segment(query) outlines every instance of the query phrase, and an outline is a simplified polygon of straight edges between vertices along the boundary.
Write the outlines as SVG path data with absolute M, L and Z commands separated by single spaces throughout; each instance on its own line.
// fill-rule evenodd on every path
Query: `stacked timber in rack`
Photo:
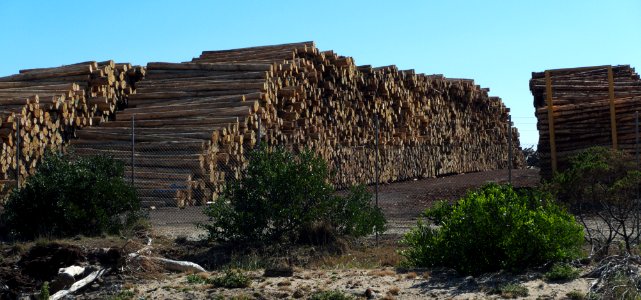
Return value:
M 539 135 L 538 151 L 541 157 L 541 175 L 549 178 L 555 171 L 563 170 L 567 165 L 569 156 L 581 150 L 594 146 L 606 146 L 634 153 L 635 147 L 635 112 L 641 108 L 641 81 L 638 74 L 628 64 L 618 66 L 602 66 L 567 69 L 558 69 L 532 73 L 530 88 L 534 97 Z
M 73 142 L 78 150 L 87 153 L 107 152 L 116 153 L 128 164 L 135 163 L 134 180 L 140 195 L 147 205 L 201 204 L 216 198 L 225 182 L 238 178 L 247 161 L 246 152 L 256 146 L 258 136 L 270 146 L 282 146 L 293 150 L 312 149 L 328 161 L 337 174 L 334 183 L 338 186 L 374 182 L 376 154 L 376 118 L 379 126 L 378 151 L 381 164 L 379 180 L 385 182 L 504 168 L 508 166 L 508 131 L 513 130 L 514 167 L 521 167 L 524 163 L 519 147 L 517 130 L 508 125 L 508 110 L 499 98 L 488 96 L 488 89 L 481 88 L 468 79 L 449 79 L 439 75 L 416 74 L 413 70 L 400 71 L 394 66 L 380 67 L 356 66 L 352 58 L 337 55 L 331 51 L 320 52 L 312 42 L 219 51 L 206 51 L 188 63 L 148 63 L 146 78 L 137 84 L 136 94 L 130 95 L 128 108 L 117 113 L 115 121 L 78 131 L 79 139 Z M 131 158 L 131 124 L 135 124 L 136 154 Z
M 38 162 L 47 148 L 56 148 L 75 134 L 75 129 L 91 125 L 109 117 L 119 107 L 126 105 L 129 95 L 134 93 L 133 85 L 144 76 L 144 69 L 126 64 L 115 64 L 112 60 L 103 62 L 86 62 L 58 67 L 22 70 L 17 74 L 0 78 L 0 137 L 2 144 L 0 159 L 0 176 L 4 183 L 15 184 L 15 179 L 21 179 L 33 173 Z

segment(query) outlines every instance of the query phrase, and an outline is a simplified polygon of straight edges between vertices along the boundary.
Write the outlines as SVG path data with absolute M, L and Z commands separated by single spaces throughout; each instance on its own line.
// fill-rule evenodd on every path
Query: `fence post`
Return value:
M 21 145 L 20 134 L 20 118 L 16 118 L 15 120 L 16 124 L 16 174 L 17 188 L 19 191 L 20 187 L 20 154 L 21 150 L 20 143 Z
M 259 113 L 258 118 L 258 127 L 257 142 L 256 146 L 260 148 L 261 141 L 262 137 L 261 132 L 261 116 Z
M 132 186 L 134 185 L 135 181 L 135 132 L 135 114 L 132 114 L 131 133 L 131 182 Z
M 379 192 L 378 194 L 379 186 L 379 119 L 377 114 L 375 118 L 375 123 L 376 127 L 375 130 L 376 135 L 375 136 L 375 156 L 376 160 L 375 167 L 375 204 L 378 210 L 379 206 L 379 202 L 378 204 L 379 196 Z M 378 230 L 376 233 L 376 245 L 378 245 L 379 241 L 379 239 Z
M 508 160 L 509 158 L 508 165 L 508 180 L 510 185 L 512 185 L 512 172 L 513 156 L 512 135 L 512 126 L 511 115 L 509 115 L 508 118 L 508 139 L 509 151 Z
M 635 140 L 634 147 L 634 155 L 636 159 L 637 163 L 637 171 L 639 171 L 639 112 L 638 110 L 634 112 L 634 136 Z M 635 222 L 637 223 L 637 243 L 641 233 L 641 226 L 639 218 L 639 210 L 641 209 L 639 206 L 639 201 L 641 201 L 639 198 L 639 184 L 637 184 L 637 200 L 636 198 L 637 205 Z
M 634 114 L 634 135 L 635 139 L 634 150 L 634 155 L 637 161 L 637 171 L 639 168 L 639 111 L 637 110 Z M 638 196 L 637 194 L 637 198 L 639 198 Z

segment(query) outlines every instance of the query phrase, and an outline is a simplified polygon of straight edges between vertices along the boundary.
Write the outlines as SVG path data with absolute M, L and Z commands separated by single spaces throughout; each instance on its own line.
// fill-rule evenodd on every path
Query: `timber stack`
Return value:
M 636 71 L 628 65 L 602 66 L 550 70 L 532 73 L 530 88 L 534 97 L 539 135 L 538 151 L 541 158 L 541 175 L 549 179 L 555 171 L 560 171 L 567 167 L 569 157 L 581 150 L 595 146 L 606 146 L 632 153 L 635 151 L 635 114 L 641 104 L 641 81 Z
M 217 199 L 225 183 L 239 178 L 247 163 L 247 152 L 256 147 L 259 138 L 269 147 L 281 146 L 294 151 L 311 149 L 325 159 L 336 174 L 334 184 L 339 187 L 375 182 L 376 160 L 380 161 L 379 182 L 388 182 L 453 174 L 524 166 L 517 130 L 508 123 L 509 110 L 498 97 L 492 97 L 472 80 L 447 78 L 441 75 L 425 75 L 391 66 L 379 67 L 357 66 L 352 58 L 338 55 L 331 51 L 319 51 L 312 42 L 217 51 L 205 51 L 198 57 L 183 63 L 153 62 L 142 68 L 122 64 L 90 62 L 56 68 L 24 70 L 19 74 L 0 79 L 3 112 L 2 127 L 7 129 L 3 144 L 3 175 L 18 167 L 25 176 L 31 172 L 46 147 L 57 146 L 69 139 L 76 152 L 83 155 L 110 154 L 123 161 L 145 206 L 198 205 Z M 23 145 L 19 150 L 12 139 L 19 124 Z M 513 160 L 508 162 L 510 143 L 514 154 Z M 15 160 L 17 150 L 21 152 L 20 161 Z M 507 140 L 512 132 L 512 144 Z
M 18 178 L 22 183 L 25 177 L 33 173 L 37 164 L 45 152 L 47 148 L 57 148 L 70 138 L 74 137 L 76 129 L 95 124 L 112 116 L 116 109 L 126 105 L 129 95 L 134 94 L 134 84 L 144 76 L 144 68 L 134 67 L 129 64 L 117 64 L 112 61 L 97 62 L 91 61 L 58 67 L 20 70 L 18 74 L 0 77 L 0 139 L 2 143 L 0 158 L 0 178 L 5 186 L 14 186 Z
M 525 164 L 519 146 L 517 129 L 508 125 L 509 110 L 498 97 L 489 97 L 488 90 L 481 88 L 470 79 L 450 79 L 443 76 L 418 74 L 411 70 L 399 70 L 394 66 L 379 67 L 357 66 L 352 58 L 338 55 L 331 51 L 319 51 L 312 42 L 217 51 L 206 51 L 192 61 L 180 63 L 154 62 L 147 65 L 145 79 L 137 83 L 136 93 L 129 96 L 128 108 L 116 114 L 115 120 L 78 131 L 79 139 L 73 141 L 75 148 L 82 153 L 116 152 L 127 164 L 135 163 L 134 181 L 145 205 L 198 205 L 216 199 L 224 183 L 238 178 L 247 163 L 247 152 L 256 147 L 258 137 L 269 147 L 281 146 L 296 151 L 311 149 L 328 161 L 336 176 L 333 183 L 339 187 L 375 181 L 376 149 L 380 160 L 379 182 L 389 182 L 425 177 L 508 168 L 508 132 L 512 129 L 514 157 L 512 167 L 521 167 Z M 131 156 L 131 124 L 135 124 L 136 155 Z

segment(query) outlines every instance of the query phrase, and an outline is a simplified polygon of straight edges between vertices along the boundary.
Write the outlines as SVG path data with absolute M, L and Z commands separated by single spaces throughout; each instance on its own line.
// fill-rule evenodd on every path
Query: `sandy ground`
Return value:
M 162 280 L 144 281 L 134 287 L 136 297 L 143 297 L 147 299 L 210 299 L 218 297 L 228 298 L 244 296 L 248 299 L 293 299 L 298 298 L 307 299 L 312 293 L 320 291 L 339 290 L 347 294 L 364 299 L 368 288 L 371 292 L 371 298 L 404 299 L 502 299 L 510 296 L 488 293 L 492 286 L 486 286 L 477 279 L 470 277 L 459 277 L 448 272 L 424 271 L 402 273 L 390 268 L 382 269 L 363 269 L 299 270 L 291 278 L 264 278 L 261 271 L 246 272 L 252 278 L 251 287 L 239 289 L 216 288 L 207 284 L 190 284 L 184 275 L 172 275 Z M 520 284 L 528 289 L 528 296 L 518 299 L 564 299 L 569 292 L 577 291 L 586 294 L 591 281 L 582 278 L 561 284 L 546 282 L 534 275 L 530 275 L 531 279 L 524 276 L 517 276 L 510 279 L 502 278 L 507 282 Z M 217 273 L 203 274 L 203 276 L 217 276 Z

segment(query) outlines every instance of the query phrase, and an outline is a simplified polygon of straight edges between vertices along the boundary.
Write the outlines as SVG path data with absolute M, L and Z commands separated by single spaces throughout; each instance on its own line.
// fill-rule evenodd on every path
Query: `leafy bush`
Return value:
M 204 277 L 198 274 L 190 274 L 186 276 L 187 283 L 192 284 L 203 284 L 207 283 L 207 278 Z
M 641 237 L 641 202 L 637 200 L 641 181 L 641 173 L 638 169 L 632 157 L 622 152 L 603 147 L 594 147 L 582 151 L 571 157 L 569 167 L 564 171 L 555 175 L 551 183 L 547 185 L 560 200 L 569 205 L 585 228 L 587 241 L 592 245 L 592 255 L 599 258 L 608 254 L 611 246 L 615 240 L 622 240 L 626 251 L 630 254 Z
M 41 285 L 39 296 L 36 298 L 40 299 L 47 300 L 50 298 L 50 291 L 49 282 L 45 281 L 42 286 Z
M 511 298 L 526 297 L 529 295 L 529 291 L 527 287 L 514 283 L 509 284 L 501 285 L 496 292 L 501 295 L 504 298 Z
M 424 215 L 427 219 L 438 220 L 437 224 L 430 224 L 419 221 L 418 226 L 405 235 L 401 243 L 408 247 L 400 252 L 405 258 L 408 265 L 423 267 L 440 266 L 451 267 L 464 274 L 476 274 L 488 271 L 495 271 L 503 268 L 512 270 L 578 257 L 583 239 L 583 230 L 571 215 L 549 200 L 549 195 L 534 191 L 526 192 L 517 192 L 507 185 L 488 184 L 477 191 L 470 192 L 451 207 L 442 203 L 426 211 Z
M 577 290 L 574 290 L 567 293 L 566 292 L 566 297 L 570 300 L 582 300 L 586 299 L 586 294 Z
M 352 300 L 356 298 L 354 297 L 346 294 L 340 291 L 320 291 L 322 292 L 317 292 L 311 295 L 310 299 L 313 300 Z
M 576 268 L 575 268 L 568 264 L 562 263 L 557 263 L 559 264 L 554 264 L 550 270 L 544 274 L 545 279 L 549 281 L 568 281 L 573 280 L 579 277 L 580 271 Z
M 336 197 L 333 199 L 335 202 L 328 215 L 330 223 L 334 225 L 338 234 L 343 235 L 356 236 L 356 237 L 369 235 L 375 232 L 383 232 L 386 222 L 381 209 L 372 204 L 372 194 L 368 191 L 364 185 L 358 185 L 351 188 L 349 193 L 344 197 Z
M 98 156 L 77 158 L 73 156 L 50 152 L 46 154 L 43 160 L 38 166 L 35 174 L 27 179 L 23 187 L 12 192 L 1 217 L 14 236 L 29 239 L 41 236 L 71 236 L 79 234 L 94 235 L 106 232 L 115 234 L 128 223 L 134 221 L 139 211 L 139 203 L 134 189 L 123 180 L 124 167 L 121 163 L 107 156 Z
M 122 290 L 114 296 L 107 299 L 114 300 L 130 300 L 135 298 L 136 294 L 134 291 L 130 290 Z
M 362 187 L 354 187 L 346 197 L 337 197 L 328 179 L 329 175 L 328 167 L 324 161 L 308 150 L 296 155 L 281 149 L 270 151 L 264 149 L 251 153 L 249 166 L 241 179 L 228 185 L 220 198 L 204 210 L 213 222 L 205 225 L 211 239 L 224 242 L 273 243 L 296 243 L 301 241 L 301 235 L 309 232 L 319 224 L 329 224 L 332 230 L 341 235 L 361 236 L 382 231 L 385 221 L 381 210 L 371 204 L 371 195 Z
M 229 288 L 243 288 L 251 286 L 251 279 L 244 274 L 240 270 L 228 269 L 223 275 L 209 279 L 209 283 L 216 287 Z

